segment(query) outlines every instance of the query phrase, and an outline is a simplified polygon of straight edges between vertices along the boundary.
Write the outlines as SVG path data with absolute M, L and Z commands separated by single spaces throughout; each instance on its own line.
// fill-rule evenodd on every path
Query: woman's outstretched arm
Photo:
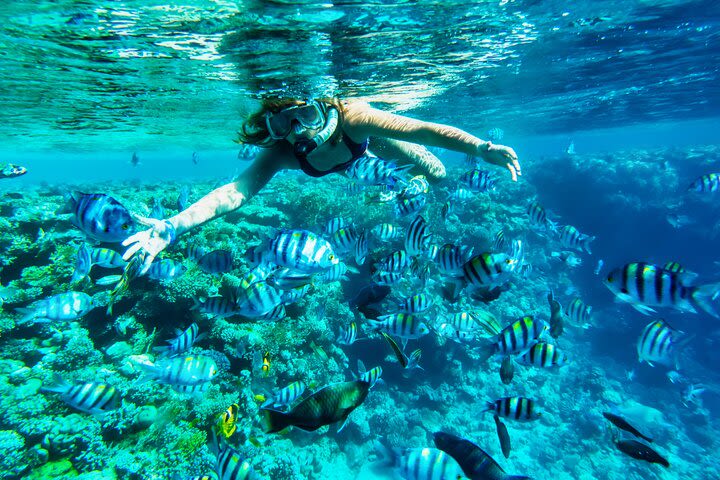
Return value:
M 154 258 L 177 238 L 180 234 L 239 208 L 262 189 L 279 170 L 295 167 L 282 147 L 262 151 L 257 158 L 235 181 L 217 188 L 183 211 L 172 217 L 163 221 L 143 218 L 138 220 L 151 228 L 131 235 L 122 244 L 129 247 L 123 255 L 124 260 L 128 260 L 140 251 L 144 252 L 143 266 L 141 274 L 149 268 Z
M 364 103 L 347 103 L 345 116 L 348 132 L 351 137 L 359 138 L 376 137 L 387 137 L 402 141 L 443 148 L 475 156 L 479 156 L 489 163 L 507 167 L 515 181 L 521 173 L 517 156 L 512 148 L 500 145 L 494 145 L 457 128 L 441 124 L 422 121 L 376 109 Z

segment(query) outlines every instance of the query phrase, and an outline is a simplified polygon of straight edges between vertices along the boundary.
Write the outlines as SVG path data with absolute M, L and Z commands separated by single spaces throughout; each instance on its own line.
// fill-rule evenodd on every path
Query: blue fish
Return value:
M 205 273 L 216 274 L 228 272 L 233 269 L 233 261 L 231 252 L 225 250 L 219 249 L 210 252 L 204 255 L 198 260 L 198 264 L 201 270 Z
M 189 199 L 189 194 L 190 194 L 188 186 L 183 186 L 180 190 L 179 195 L 177 200 L 177 204 L 178 212 L 182 212 L 187 208 Z
M 92 265 L 91 255 L 90 251 L 84 242 L 79 248 L 77 254 L 76 266 L 73 275 L 71 279 L 71 284 L 79 281 L 86 277 L 89 273 L 91 269 Z
M 161 200 L 156 198 L 154 201 L 152 209 L 150 214 L 150 218 L 161 220 L 165 218 L 165 212 Z
M 97 306 L 91 297 L 83 292 L 70 291 L 52 296 L 46 299 L 38 301 L 26 308 L 17 308 L 18 312 L 25 315 L 18 323 L 23 324 L 33 320 L 37 322 L 44 322 L 53 320 L 58 321 L 73 321 L 80 318 Z
M 129 211 L 115 199 L 105 194 L 75 192 L 71 194 L 70 202 L 73 215 L 72 223 L 79 228 L 90 238 L 96 241 L 114 243 L 120 242 L 136 232 L 137 226 Z
M 146 273 L 148 277 L 154 280 L 170 280 L 181 277 L 186 271 L 186 267 L 180 262 L 169 259 L 164 259 L 160 261 L 153 262 Z

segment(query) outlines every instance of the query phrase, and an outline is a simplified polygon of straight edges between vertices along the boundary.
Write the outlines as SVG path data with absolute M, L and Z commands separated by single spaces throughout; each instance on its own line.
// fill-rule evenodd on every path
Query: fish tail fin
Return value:
M 58 373 L 54 373 L 51 379 L 47 384 L 43 383 L 40 389 L 41 392 L 65 393 L 70 387 L 70 386 Z
M 590 246 L 591 242 L 595 240 L 597 238 L 594 236 L 588 236 L 583 240 L 582 245 L 583 249 L 589 254 L 593 254 L 592 253 Z
M 683 334 L 674 344 L 673 358 L 675 367 L 675 371 L 680 369 L 679 360 L 680 355 L 684 349 L 695 337 L 695 334 Z
M 19 308 L 15 309 L 16 312 L 21 314 L 24 316 L 16 322 L 19 325 L 25 324 L 31 321 L 36 318 L 36 309 L 28 307 L 26 308 Z
M 698 307 L 710 315 L 716 318 L 720 318 L 720 317 L 714 308 L 711 302 L 717 299 L 720 294 L 720 282 L 718 283 L 708 284 L 695 287 L 691 287 L 692 291 L 690 296 L 692 305 Z
M 261 409 L 261 427 L 265 433 L 271 433 L 278 432 L 292 425 L 290 416 L 286 413 L 275 410 L 267 409 Z
M 395 449 L 389 447 L 385 445 L 377 438 L 373 440 L 373 444 L 375 451 L 379 454 L 380 458 L 381 464 L 386 467 L 391 467 L 395 466 L 399 453 L 399 451 Z

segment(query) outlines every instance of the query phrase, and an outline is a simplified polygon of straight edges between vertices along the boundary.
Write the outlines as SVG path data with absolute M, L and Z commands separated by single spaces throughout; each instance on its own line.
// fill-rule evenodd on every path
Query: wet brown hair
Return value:
M 238 133 L 237 143 L 249 144 L 267 148 L 275 144 L 278 140 L 271 139 L 266 124 L 266 113 L 275 114 L 289 107 L 307 104 L 307 101 L 290 98 L 267 98 L 262 101 L 261 109 L 252 114 L 246 119 Z M 334 145 L 340 141 L 342 134 L 342 128 L 344 117 L 344 109 L 343 104 L 338 98 L 321 98 L 316 100 L 317 102 L 336 109 L 339 115 L 338 123 L 338 127 L 328 141 Z

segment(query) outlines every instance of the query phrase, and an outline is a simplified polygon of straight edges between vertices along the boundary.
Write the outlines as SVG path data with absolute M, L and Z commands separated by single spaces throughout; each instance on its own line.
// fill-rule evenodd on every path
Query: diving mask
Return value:
M 318 129 L 324 126 L 326 121 L 325 116 L 319 104 L 314 100 L 303 105 L 293 106 L 274 114 L 270 113 L 266 113 L 266 124 L 270 137 L 275 140 L 284 139 L 293 131 L 294 125 L 299 125 L 306 129 Z

